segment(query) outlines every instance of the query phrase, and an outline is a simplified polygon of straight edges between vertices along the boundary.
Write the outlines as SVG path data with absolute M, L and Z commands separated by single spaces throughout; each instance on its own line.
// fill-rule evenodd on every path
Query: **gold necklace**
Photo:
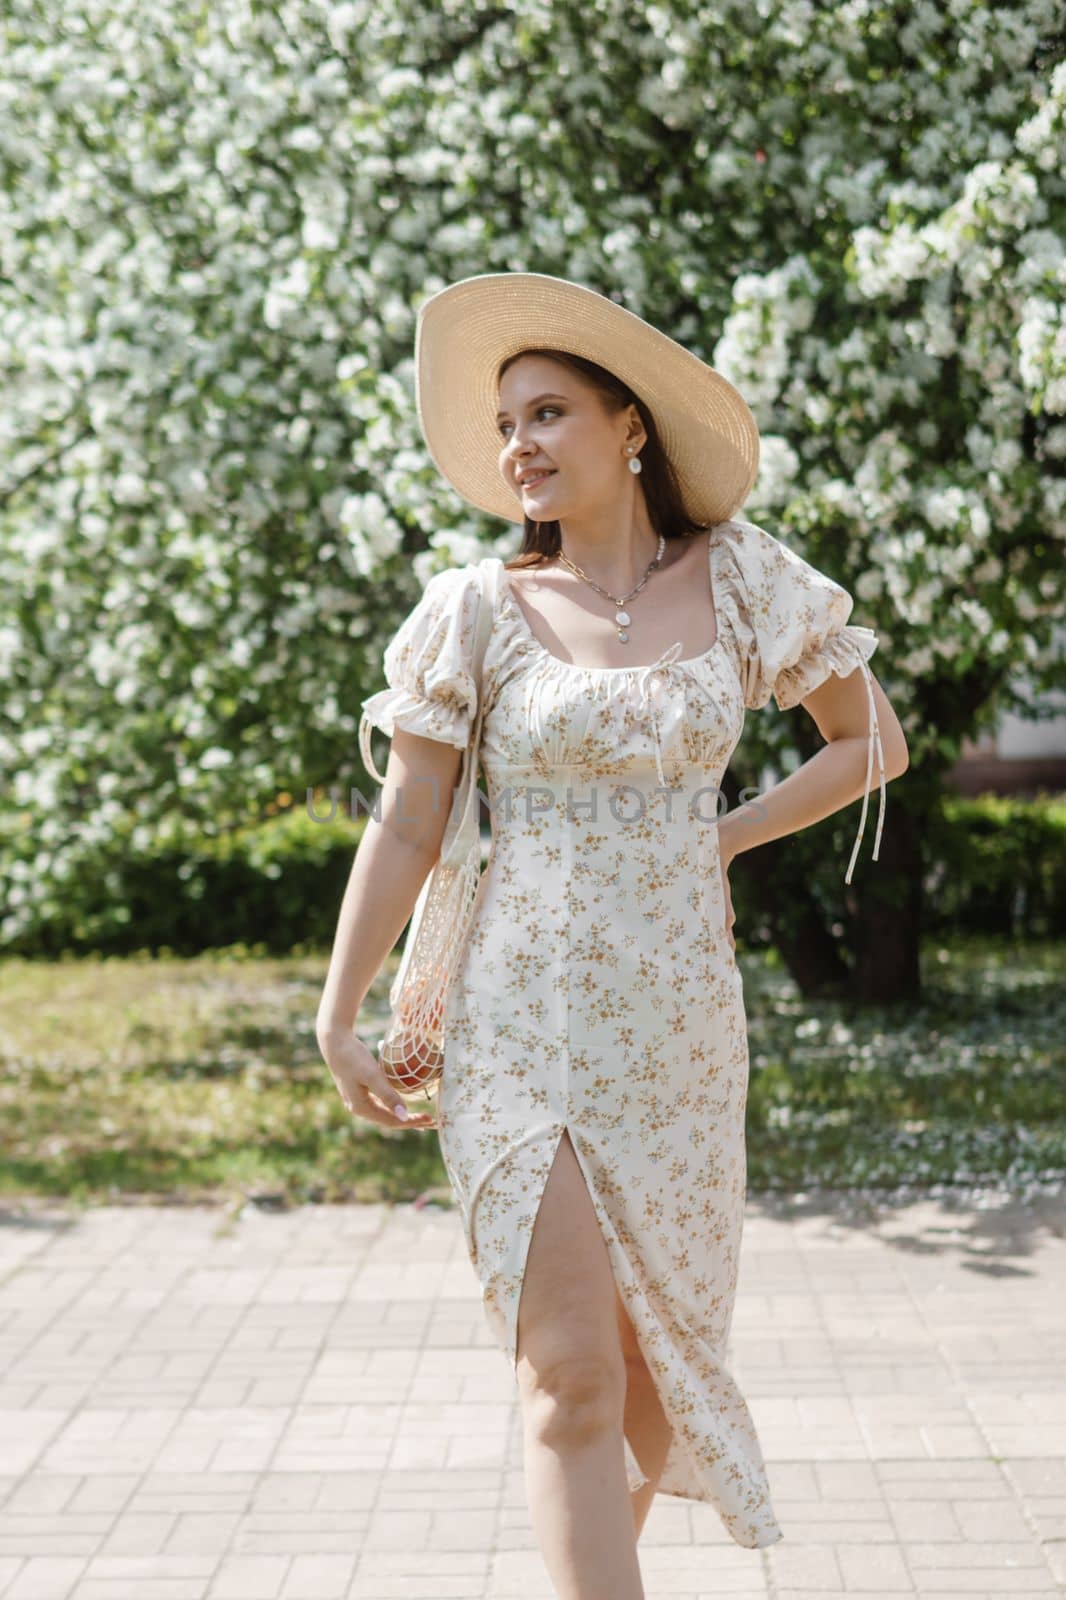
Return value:
M 618 640 L 624 643 L 629 641 L 628 625 L 631 621 L 630 615 L 624 608 L 625 604 L 645 586 L 652 572 L 660 566 L 665 548 L 665 538 L 660 533 L 657 555 L 650 563 L 643 578 L 634 589 L 624 596 L 616 597 L 598 585 L 560 550 L 558 553 L 560 561 L 570 570 L 585 581 L 616 606 L 615 621 L 619 628 L 617 635 Z

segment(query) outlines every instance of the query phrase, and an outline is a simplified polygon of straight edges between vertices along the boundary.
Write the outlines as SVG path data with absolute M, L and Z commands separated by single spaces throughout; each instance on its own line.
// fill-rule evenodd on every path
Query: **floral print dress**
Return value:
M 850 875 L 865 821 L 874 746 L 882 751 L 867 660 L 878 642 L 869 628 L 848 625 L 852 596 L 761 527 L 733 518 L 706 536 L 718 638 L 702 656 L 680 660 L 680 642 L 647 665 L 592 669 L 562 662 L 539 644 L 503 575 L 484 666 L 485 710 L 481 756 L 492 820 L 492 841 L 462 959 L 447 996 L 445 1059 L 437 1106 L 439 1140 L 493 1335 L 515 1371 L 519 1299 L 537 1209 L 564 1129 L 568 1131 L 602 1231 L 616 1283 L 673 1432 L 659 1492 L 711 1503 L 736 1543 L 754 1549 L 781 1539 L 753 1419 L 727 1363 L 746 1193 L 745 1113 L 749 1064 L 742 979 L 728 939 L 716 825 L 718 787 L 742 732 L 745 709 L 792 707 L 832 674 L 864 673 L 869 703 L 867 782 Z M 391 735 L 396 726 L 464 748 L 478 701 L 471 661 L 478 599 L 477 568 L 473 565 L 437 573 L 384 652 L 388 688 L 364 700 L 359 740 L 370 772 L 369 723 Z M 624 1448 L 631 1489 L 646 1481 L 628 1437 Z

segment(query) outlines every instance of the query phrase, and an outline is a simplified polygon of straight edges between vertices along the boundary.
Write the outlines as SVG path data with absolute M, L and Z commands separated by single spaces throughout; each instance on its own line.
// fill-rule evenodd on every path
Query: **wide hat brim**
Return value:
M 586 286 L 544 274 L 515 272 L 479 275 L 453 283 L 425 300 L 418 311 L 415 350 L 417 412 L 429 453 L 439 470 L 463 498 L 479 509 L 510 522 L 524 523 L 522 499 L 503 481 L 498 458 L 505 439 L 497 430 L 497 369 L 505 358 L 530 346 L 561 349 L 594 360 L 624 380 L 652 413 L 663 445 L 675 469 L 687 514 L 698 523 L 711 526 L 734 516 L 749 494 L 759 467 L 759 433 L 754 416 L 736 387 L 688 350 L 627 309 Z

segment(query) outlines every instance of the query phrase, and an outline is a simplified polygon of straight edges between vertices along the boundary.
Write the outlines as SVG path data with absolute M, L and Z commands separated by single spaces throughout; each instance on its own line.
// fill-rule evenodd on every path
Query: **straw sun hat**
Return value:
M 539 273 L 513 272 L 481 275 L 457 281 L 425 300 L 418 311 L 415 349 L 417 410 L 431 459 L 460 495 L 479 509 L 510 522 L 523 522 L 522 502 L 508 488 L 500 472 L 496 372 L 503 359 L 527 347 L 558 348 L 596 361 L 624 380 L 648 407 L 678 478 L 686 512 L 702 525 L 725 521 L 739 510 L 756 479 L 760 439 L 753 414 L 736 388 L 694 354 L 628 310 L 584 285 Z

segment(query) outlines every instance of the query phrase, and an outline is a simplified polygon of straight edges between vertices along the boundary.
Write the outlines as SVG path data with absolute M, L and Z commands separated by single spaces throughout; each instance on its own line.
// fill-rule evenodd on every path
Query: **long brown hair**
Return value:
M 549 348 L 531 347 L 514 353 L 502 362 L 496 374 L 497 387 L 510 366 L 524 355 L 538 355 L 557 361 L 583 376 L 597 392 L 606 410 L 617 413 L 630 404 L 635 406 L 646 431 L 647 439 L 640 456 L 642 467 L 641 482 L 650 522 L 655 532 L 668 540 L 692 537 L 710 525 L 695 522 L 685 511 L 681 491 L 672 462 L 662 444 L 653 416 L 640 398 L 616 375 L 596 362 L 571 352 Z M 506 569 L 529 567 L 557 554 L 562 546 L 559 520 L 540 522 L 524 514 L 522 546 L 517 556 L 504 563 Z

